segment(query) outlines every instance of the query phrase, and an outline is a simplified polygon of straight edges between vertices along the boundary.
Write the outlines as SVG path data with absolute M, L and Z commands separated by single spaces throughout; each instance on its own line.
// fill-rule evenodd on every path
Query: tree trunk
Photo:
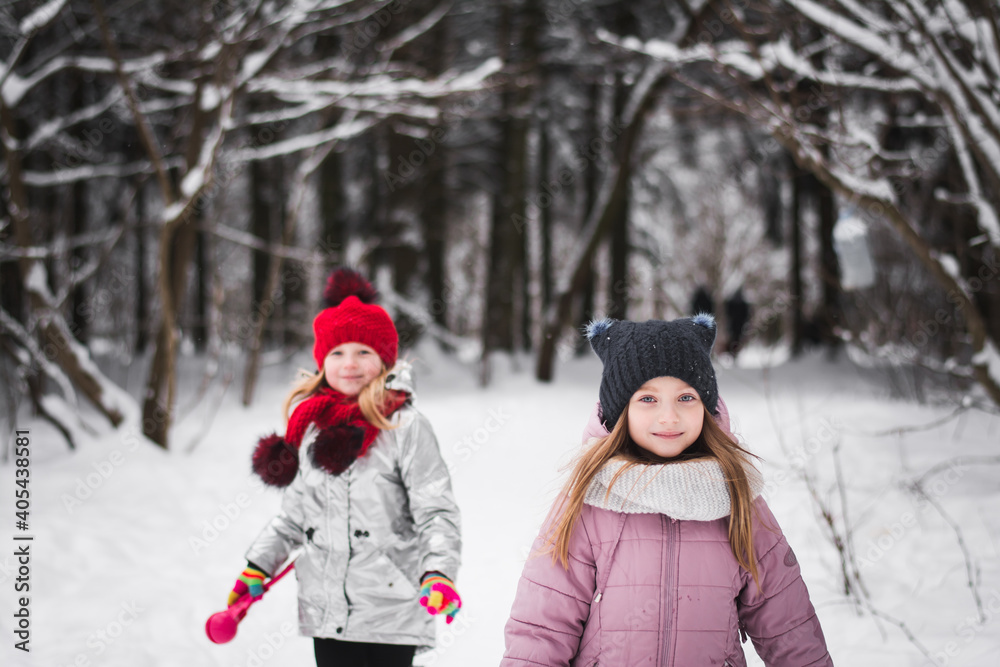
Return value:
M 540 255 L 541 273 L 540 277 L 541 287 L 542 311 L 544 312 L 551 306 L 553 295 L 552 240 L 552 212 L 553 206 L 542 206 L 539 211 L 541 244 Z M 539 135 L 539 181 L 545 181 L 548 177 L 550 169 L 549 121 L 546 115 L 540 124 Z
M 567 280 L 561 283 L 559 295 L 547 314 L 543 339 L 536 366 L 536 378 L 543 381 L 550 381 L 553 375 L 556 347 L 563 328 L 570 323 L 572 302 L 582 287 L 594 253 L 601 239 L 605 237 L 613 220 L 613 215 L 621 204 L 629 178 L 632 155 L 645 118 L 651 107 L 664 77 L 665 71 L 661 65 L 653 64 L 643 74 L 630 93 L 631 97 L 620 126 L 614 129 L 619 133 L 615 159 L 604 179 L 599 197 L 585 224 Z
M 319 179 L 319 200 L 321 215 L 320 226 L 320 247 L 323 251 L 325 263 L 330 266 L 345 263 L 344 251 L 346 244 L 347 215 L 343 181 L 345 177 L 342 168 L 343 153 L 332 152 L 321 165 Z
M 269 319 L 287 300 L 290 293 L 299 287 L 300 282 L 293 277 L 287 280 L 283 278 L 284 257 L 279 254 L 269 254 L 266 277 L 261 299 L 255 307 L 249 351 L 244 378 L 243 404 L 248 405 L 252 402 L 259 371 L 262 335 Z M 279 186 L 280 191 L 288 190 L 288 197 L 282 196 L 280 206 L 275 207 L 278 212 L 278 225 L 282 230 L 280 241 L 281 246 L 292 246 L 299 215 L 314 172 L 320 169 L 334 147 L 334 142 L 317 147 L 309 156 L 302 160 L 290 178 L 277 181 L 286 187 Z
M 775 247 L 780 247 L 784 243 L 783 222 L 783 213 L 781 179 L 778 174 L 786 160 L 778 159 L 771 159 L 761 164 L 759 171 L 759 184 L 766 227 L 766 237 Z
M 195 228 L 201 216 L 193 211 L 176 226 L 166 225 L 160 236 L 159 266 L 160 270 L 161 320 L 156 334 L 154 355 L 151 363 L 142 415 L 144 435 L 162 448 L 168 449 L 168 436 L 173 417 L 176 388 L 176 358 L 177 336 L 187 282 L 187 271 L 193 252 Z
M 284 294 L 279 298 L 279 284 L 283 261 L 283 256 L 269 254 L 264 272 L 264 282 L 259 300 L 254 303 L 250 314 L 253 327 L 247 346 L 248 354 L 244 377 L 242 404 L 247 407 L 252 403 L 259 374 L 261 352 L 267 323 L 277 308 L 284 300 Z M 294 220 L 286 219 L 283 224 L 283 232 L 279 242 L 284 246 L 290 246 L 294 236 Z
M 614 220 L 612 224 L 610 239 L 610 289 L 608 315 L 618 319 L 627 319 L 627 309 L 629 293 L 628 268 L 629 240 L 629 215 L 630 169 L 628 169 L 627 180 L 623 187 L 622 195 L 613 214 Z M 614 116 L 619 125 L 627 98 L 627 88 L 620 73 L 616 77 L 614 93 Z M 631 13 L 623 7 L 619 8 L 620 23 L 628 26 L 631 22 L 621 17 L 631 17 Z
M 187 271 L 193 252 L 196 229 L 202 217 L 201 210 L 194 206 L 198 192 L 192 194 L 188 205 L 172 219 L 164 221 L 160 234 L 158 261 L 159 274 L 157 284 L 160 297 L 161 315 L 157 329 L 154 352 L 149 371 L 142 412 L 143 435 L 164 449 L 168 449 L 168 436 L 175 404 L 177 331 L 187 283 Z M 203 145 L 202 135 L 207 121 L 206 113 L 198 105 L 204 80 L 196 82 L 195 100 L 185 157 L 188 170 L 197 164 Z M 144 118 L 135 106 L 133 110 L 139 126 L 144 128 L 143 141 L 150 156 L 160 166 L 158 149 Z M 159 180 L 165 208 L 176 203 L 175 190 L 163 170 Z M 123 81 L 123 88 L 127 88 L 129 82 Z
M 806 188 L 807 173 L 795 164 L 791 164 L 793 190 L 792 195 L 789 242 L 790 262 L 790 315 L 791 353 L 793 357 L 801 356 L 804 346 L 803 336 L 805 327 L 803 314 L 804 296 L 802 269 L 802 237 L 803 215 L 807 193 Z
M 972 355 L 971 375 L 983 388 L 995 404 L 1000 405 L 1000 379 L 992 374 L 987 345 L 998 348 L 998 341 L 990 337 L 985 320 L 974 299 L 969 297 L 962 285 L 949 272 L 928 240 L 919 234 L 909 218 L 903 214 L 894 202 L 854 189 L 853 183 L 845 182 L 823 162 L 817 160 L 815 155 L 800 148 L 794 138 L 775 137 L 786 142 L 786 148 L 795 151 L 795 159 L 807 170 L 858 208 L 867 207 L 871 210 L 881 210 L 887 221 L 927 269 L 963 312 L 969 336 Z
M 22 285 L 27 285 L 28 303 L 30 309 L 38 319 L 41 344 L 45 353 L 67 376 L 115 427 L 125 418 L 113 397 L 109 396 L 104 388 L 112 383 L 98 372 L 89 358 L 89 352 L 74 339 L 64 318 L 46 298 L 48 279 L 41 260 L 22 257 L 17 261 Z M 20 152 L 10 140 L 16 140 L 13 114 L 0 100 L 0 126 L 8 139 L 3 140 L 10 198 L 7 204 L 17 245 L 24 248 L 32 245 L 27 192 L 23 181 Z
M 381 165 L 393 163 L 388 137 L 388 129 L 383 125 L 379 125 L 367 137 L 365 154 L 368 160 L 365 167 L 369 174 L 367 205 L 361 218 L 369 223 L 362 228 L 365 240 L 387 238 L 389 224 L 388 208 L 389 188 L 383 176 Z M 374 243 L 372 251 L 367 257 L 367 264 L 362 272 L 374 280 L 377 267 L 388 263 L 388 249 L 381 243 Z
M 421 216 L 422 221 L 427 269 L 426 282 L 430 298 L 430 312 L 434 322 L 446 328 L 448 304 L 448 296 L 446 292 L 445 258 L 446 246 L 447 202 L 445 178 L 446 174 L 446 155 L 443 146 L 438 146 L 435 151 L 428 159 L 428 167 L 423 200 L 424 204 Z
M 148 185 L 141 181 L 137 186 L 135 203 L 136 211 L 136 225 L 135 229 L 136 245 L 136 279 L 137 283 L 135 309 L 136 327 L 135 353 L 139 355 L 143 354 L 148 346 L 149 318 L 146 285 L 146 263 L 145 259 L 146 245 L 145 210 L 145 195 Z
M 206 233 L 197 230 L 195 244 L 195 257 L 196 275 L 194 319 L 191 329 L 191 334 L 195 350 L 199 353 L 204 353 L 208 347 L 209 329 L 208 324 L 210 316 L 209 312 L 210 302 L 208 296 L 209 282 L 211 278 L 211 272 L 208 260 L 209 249 L 208 245 L 209 241 Z
M 596 281 L 593 259 L 584 272 L 577 301 L 577 310 L 572 316 L 578 329 L 586 325 L 596 314 Z M 584 226 L 593 212 L 599 195 L 601 168 L 598 154 L 594 154 L 588 159 L 584 175 Z M 599 121 L 601 117 L 601 106 L 600 102 L 601 84 L 593 80 L 588 87 L 588 112 L 586 116 L 588 123 L 588 148 L 591 140 L 599 135 Z M 576 347 L 579 354 L 587 354 L 587 347 L 583 345 Z
M 319 248 L 322 253 L 324 265 L 320 269 L 325 280 L 327 267 L 346 264 L 345 252 L 347 241 L 349 223 L 347 189 L 351 175 L 345 166 L 349 155 L 355 154 L 353 149 L 363 150 L 367 147 L 364 140 L 352 139 L 347 142 L 345 151 L 332 151 L 320 165 L 317 183 L 320 212 Z M 335 58 L 341 52 L 342 40 L 331 34 L 321 34 L 317 36 L 316 51 L 321 58 Z M 330 125 L 340 122 L 341 117 L 340 111 L 333 111 L 330 115 Z M 374 189 L 374 182 L 369 189 Z
M 493 198 L 485 307 L 482 334 L 483 338 L 480 383 L 484 385 L 489 382 L 489 353 L 495 350 L 513 351 L 527 341 L 520 340 L 528 306 L 525 296 L 526 268 L 526 233 L 523 225 L 516 222 L 525 220 L 528 124 L 524 108 L 532 95 L 528 86 L 510 84 L 501 91 L 501 111 L 500 171 L 498 189 Z M 516 69 L 533 66 L 534 52 L 534 29 L 529 24 L 516 43 L 521 45 L 523 52 L 511 52 L 511 46 L 517 33 L 518 17 L 512 9 L 513 1 L 505 0 L 501 5 L 500 27 L 498 34 L 500 57 Z
M 251 207 L 250 214 L 250 233 L 267 245 L 271 244 L 275 238 L 274 231 L 277 227 L 274 212 L 274 198 L 275 160 L 254 161 L 250 166 Z M 252 256 L 251 267 L 252 274 L 251 281 L 252 289 L 251 294 L 250 317 L 259 317 L 259 307 L 267 297 L 268 269 L 271 257 L 269 253 L 263 250 L 255 249 L 250 252 Z M 270 343 L 272 338 L 265 329 L 259 341 L 248 341 L 248 350 L 254 350 L 258 345 Z
M 629 163 L 621 198 L 618 201 L 610 236 L 610 278 L 608 306 L 608 315 L 617 319 L 628 319 L 629 282 L 628 271 L 629 247 L 631 162 Z M 637 17 L 628 3 L 618 3 L 615 7 L 615 30 L 620 37 L 639 35 Z M 621 125 L 628 97 L 629 86 L 625 82 L 623 72 L 618 72 L 615 76 L 613 95 L 613 117 L 616 124 Z
M 378 241 L 384 260 L 379 262 L 379 267 L 389 267 L 391 290 L 409 300 L 419 273 L 419 252 L 411 240 L 418 233 L 423 231 L 424 221 L 413 221 L 423 210 L 422 192 L 427 183 L 429 166 L 427 160 L 426 151 L 421 151 L 413 136 L 398 132 L 391 126 L 387 126 L 387 145 L 392 164 L 407 161 L 413 165 L 413 173 L 401 184 L 393 184 L 382 203 L 386 210 L 385 225 Z M 399 346 L 402 351 L 414 345 L 421 326 L 408 313 L 396 311 L 394 321 L 399 337 Z
M 87 209 L 86 200 L 87 190 L 83 179 L 69 186 L 69 206 L 67 206 L 67 228 L 65 232 L 69 238 L 87 231 L 87 222 L 86 217 Z M 68 302 L 69 310 L 69 329 L 76 339 L 84 344 L 88 343 L 91 322 L 82 314 L 87 312 L 85 302 L 87 297 L 83 285 L 78 285 L 73 288 Z M 73 267 L 82 266 L 86 259 L 84 248 L 76 248 L 71 251 L 68 267 L 63 266 L 67 279 Z
M 840 276 L 838 259 L 833 246 L 833 230 L 837 216 L 834 194 L 827 186 L 816 181 L 816 199 L 819 220 L 820 274 L 822 289 L 820 310 L 816 318 L 820 337 L 831 354 L 840 346 L 840 338 L 835 331 L 841 325 L 840 286 Z

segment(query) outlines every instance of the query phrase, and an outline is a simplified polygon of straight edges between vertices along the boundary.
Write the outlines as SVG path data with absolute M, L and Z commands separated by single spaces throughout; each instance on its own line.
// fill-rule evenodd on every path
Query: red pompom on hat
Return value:
M 377 292 L 367 280 L 354 270 L 342 268 L 333 271 L 329 277 L 324 292 L 324 301 L 328 307 L 317 315 L 313 322 L 314 338 L 314 356 L 318 369 L 322 369 L 325 357 L 331 350 L 344 343 L 352 342 L 361 343 L 374 349 L 386 367 L 392 367 L 397 359 L 398 349 L 398 334 L 388 313 L 375 303 Z

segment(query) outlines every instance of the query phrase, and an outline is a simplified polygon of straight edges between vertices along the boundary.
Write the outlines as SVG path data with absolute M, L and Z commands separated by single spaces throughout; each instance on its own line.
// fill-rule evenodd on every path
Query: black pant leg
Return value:
M 314 638 L 314 650 L 317 667 L 411 667 L 416 648 L 416 646 L 366 643 L 341 641 L 327 638 Z
M 416 648 L 416 646 L 383 644 L 368 644 L 368 651 L 369 667 L 411 667 Z
M 340 641 L 327 638 L 314 638 L 314 650 L 317 667 L 369 667 L 367 656 L 367 645 L 362 643 Z

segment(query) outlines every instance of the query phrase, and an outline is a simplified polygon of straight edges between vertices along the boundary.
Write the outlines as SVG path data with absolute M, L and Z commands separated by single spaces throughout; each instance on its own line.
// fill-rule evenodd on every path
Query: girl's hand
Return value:
M 238 578 L 233 589 L 229 594 L 228 601 L 228 606 L 231 606 L 243 595 L 249 592 L 253 599 L 258 599 L 263 595 L 264 591 L 263 583 L 267 575 L 260 570 L 249 565 L 241 574 Z
M 420 604 L 425 607 L 429 614 L 434 615 L 441 613 L 446 614 L 446 623 L 451 623 L 461 607 L 461 599 L 456 590 L 452 581 L 439 572 L 430 572 L 425 574 L 421 582 L 421 593 Z

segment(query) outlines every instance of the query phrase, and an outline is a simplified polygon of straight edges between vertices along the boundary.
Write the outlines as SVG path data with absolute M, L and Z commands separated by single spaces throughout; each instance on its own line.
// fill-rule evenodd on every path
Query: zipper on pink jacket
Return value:
M 670 654 L 672 646 L 672 627 L 675 626 L 678 593 L 676 589 L 677 585 L 675 574 L 677 556 L 679 549 L 679 525 L 676 519 L 662 514 L 664 526 L 668 538 L 667 542 L 668 552 L 666 562 L 665 585 L 662 589 L 666 595 L 666 599 L 663 603 L 665 610 L 663 658 L 661 663 L 662 667 L 670 667 Z

